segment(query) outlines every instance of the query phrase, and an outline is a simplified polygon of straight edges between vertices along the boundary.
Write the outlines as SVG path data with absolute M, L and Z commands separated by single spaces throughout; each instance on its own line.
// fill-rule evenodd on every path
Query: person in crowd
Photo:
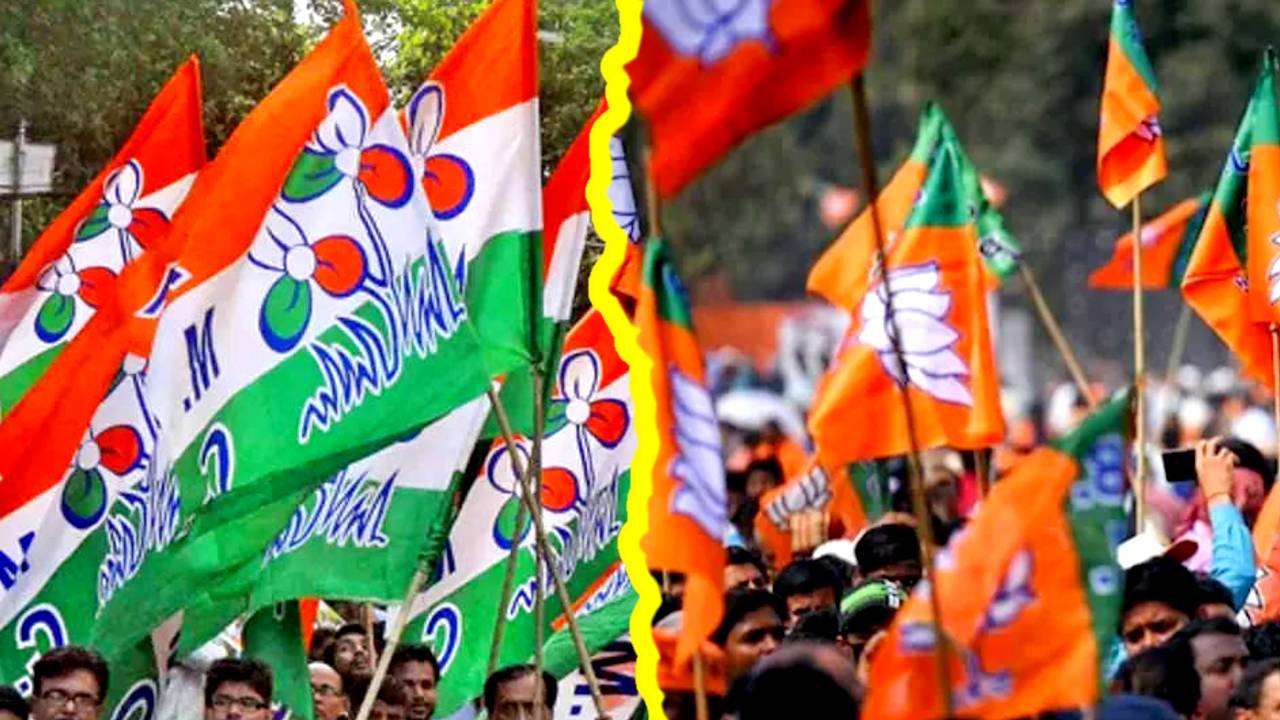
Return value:
M 1200 604 L 1200 596 L 1197 581 L 1192 573 L 1175 560 L 1160 556 L 1130 568 L 1125 574 L 1124 594 L 1121 607 L 1120 630 L 1124 653 L 1131 657 L 1142 650 L 1162 644 L 1195 618 Z
M 402 686 L 407 696 L 407 720 L 430 720 L 434 713 L 437 701 L 437 689 L 439 677 L 439 663 L 431 648 L 420 644 L 403 644 L 398 647 L 392 657 L 389 667 L 390 676 Z
M 887 630 L 897 612 L 906 602 L 907 596 L 900 586 L 890 580 L 875 579 L 862 582 L 845 595 L 840 604 L 840 642 L 845 645 L 855 662 L 860 661 L 868 644 Z
M 214 662 L 206 674 L 204 696 L 206 720 L 268 720 L 272 715 L 271 702 L 273 691 L 273 678 L 271 670 L 264 664 L 255 660 L 243 658 L 226 658 Z
M 1230 706 L 1234 714 L 1234 720 L 1280 720 L 1280 658 L 1272 658 L 1264 661 L 1250 663 L 1246 668 L 1230 699 Z
M 754 458 L 746 468 L 745 493 L 747 500 L 758 502 L 761 497 L 770 490 L 781 485 L 785 481 L 782 465 L 776 457 L 772 456 Z
M 1241 678 L 1248 655 L 1239 626 L 1230 620 L 1219 618 L 1213 618 L 1206 620 L 1197 620 L 1182 628 L 1170 641 L 1171 645 L 1187 645 L 1192 655 L 1196 672 L 1200 678 L 1200 698 L 1195 717 L 1205 720 L 1230 720 L 1232 715 L 1229 703 L 1232 693 Z
M 311 662 L 309 668 L 314 713 L 316 720 L 343 720 L 349 717 L 352 710 L 341 675 L 330 666 L 322 662 Z
M 724 585 L 726 592 L 734 589 L 745 588 L 764 590 L 768 590 L 768 573 L 762 556 L 757 552 L 741 547 L 734 546 L 728 548 L 724 574 Z
M 922 577 L 922 566 L 919 540 L 915 529 L 908 525 L 899 523 L 891 523 L 871 527 L 860 537 L 854 549 L 860 576 L 863 580 L 876 579 L 887 579 L 895 582 L 909 593 Z
M 484 707 L 490 720 L 552 720 L 557 697 L 558 686 L 553 676 L 545 671 L 539 676 L 533 665 L 523 664 L 500 669 L 487 678 L 483 688 Z M 541 694 L 542 703 L 538 705 L 537 698 Z
M 857 581 L 857 567 L 853 541 L 845 538 L 835 538 L 822 543 L 815 548 L 811 557 L 827 564 L 836 574 L 845 588 L 852 586 Z
M 785 618 L 787 628 L 791 629 L 802 616 L 808 613 L 823 609 L 834 609 L 841 597 L 843 588 L 839 576 L 824 562 L 806 558 L 796 560 L 781 570 L 775 580 L 773 589 L 775 594 L 785 603 L 787 614 Z
M 1096 720 L 1178 720 L 1178 716 L 1168 703 L 1155 698 L 1129 694 L 1120 694 L 1106 697 L 1097 706 L 1092 716 Z
M 324 662 L 328 652 L 334 641 L 337 629 L 331 625 L 326 624 L 318 626 L 313 630 L 311 642 L 308 654 L 308 658 L 309 662 Z
M 376 650 L 372 647 L 366 629 L 358 623 L 348 623 L 340 628 L 335 634 L 333 643 L 326 654 L 325 662 L 336 670 L 347 681 L 367 681 L 371 679 L 377 662 Z
M 103 703 L 109 689 L 109 671 L 104 659 L 92 650 L 77 646 L 64 646 L 44 653 L 32 668 L 33 689 L 30 716 L 35 720 L 98 720 L 103 714 Z
M 1146 649 L 1124 662 L 1112 684 L 1112 692 L 1129 693 L 1156 698 L 1165 702 L 1184 720 L 1191 720 L 1200 702 L 1200 680 L 1189 645 L 1184 643 L 1171 643 Z
M 747 672 L 762 658 L 767 656 L 777 649 L 785 635 L 784 621 L 787 616 L 787 607 L 781 599 L 769 591 L 745 589 L 728 592 L 725 598 L 724 613 L 720 624 L 711 637 L 712 641 L 726 652 L 726 678 L 729 685 Z
M 797 643 L 784 648 L 765 659 L 746 677 L 735 703 L 740 720 L 772 720 L 789 717 L 825 717 L 855 720 L 860 716 L 861 692 L 853 677 L 853 666 L 848 657 L 831 644 Z
M 1252 661 L 1256 661 L 1274 658 L 1280 658 L 1280 621 L 1272 621 L 1248 628 L 1244 632 L 1244 639 Z
M 0 686 L 0 720 L 27 720 L 30 708 L 28 703 L 16 689 L 10 686 Z
M 409 703 L 409 697 L 403 684 L 388 675 L 378 690 L 369 714 L 370 720 L 406 720 Z M 348 696 L 353 715 L 357 713 L 366 700 L 371 687 L 371 682 L 358 681 L 350 690 Z
M 1228 619 L 1233 619 L 1237 616 L 1234 607 L 1234 599 L 1230 590 L 1220 582 L 1210 577 L 1200 576 L 1197 581 L 1201 598 L 1197 613 L 1197 619 L 1206 619 L 1214 617 L 1222 617 Z
M 940 545 L 945 545 L 950 536 L 963 522 L 960 510 L 959 489 L 964 470 L 963 462 L 959 454 L 947 448 L 941 448 L 927 451 L 923 455 L 922 472 L 927 501 L 933 526 L 935 542 Z
M 838 612 L 833 608 L 824 608 L 807 613 L 800 617 L 783 642 L 787 643 L 806 642 L 821 642 L 834 644 L 838 642 L 840 625 Z

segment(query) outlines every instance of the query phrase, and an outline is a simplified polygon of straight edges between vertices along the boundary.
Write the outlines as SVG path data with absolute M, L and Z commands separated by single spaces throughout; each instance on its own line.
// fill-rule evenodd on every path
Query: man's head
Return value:
M 1274 658 L 1280 658 L 1280 621 L 1272 621 L 1245 629 L 1244 634 L 1246 646 L 1249 650 L 1251 660 L 1256 661 Z
M 108 690 L 109 676 L 106 662 L 94 651 L 79 646 L 64 646 L 44 654 L 33 666 L 33 696 L 31 716 L 37 720 L 94 720 L 101 716 L 104 701 Z
M 389 670 L 391 676 L 401 684 L 407 696 L 407 716 L 409 720 L 428 720 L 433 716 L 437 701 L 437 688 L 439 677 L 439 663 L 430 647 L 418 644 L 405 644 L 398 647 L 391 660 Z
M 1210 577 L 1197 577 L 1197 582 L 1201 597 L 1200 602 L 1196 615 L 1198 619 L 1208 619 L 1214 617 L 1221 617 L 1232 620 L 1236 615 L 1233 605 L 1233 598 L 1230 590 L 1220 582 Z
M 1165 701 L 1183 718 L 1191 718 L 1200 703 L 1200 679 L 1195 667 L 1190 645 L 1183 643 L 1171 643 L 1147 649 L 1126 660 L 1117 674 L 1118 691 L 1151 697 Z
M 29 713 L 29 704 L 16 689 L 10 686 L 0 686 L 0 720 L 27 720 Z
M 786 604 L 774 594 L 766 591 L 745 589 L 726 594 L 724 614 L 720 625 L 712 636 L 712 641 L 725 650 L 727 682 L 731 683 L 740 676 L 745 674 L 754 664 L 777 649 L 785 634 L 784 621 L 787 614 Z
M 1125 588 L 1121 611 L 1120 633 L 1127 653 L 1132 656 L 1144 649 L 1164 643 L 1195 617 L 1200 603 L 1200 592 L 1194 575 L 1175 560 L 1164 557 L 1157 557 L 1128 569 L 1125 574 Z
M 1242 638 L 1239 626 L 1232 621 L 1221 618 L 1214 618 L 1207 620 L 1197 620 L 1178 631 L 1170 644 L 1185 644 L 1189 646 L 1200 681 L 1200 698 L 1195 717 L 1204 720 L 1229 720 L 1231 716 L 1229 701 L 1232 693 L 1240 680 L 1248 654 Z
M 335 635 L 333 644 L 328 649 L 325 661 L 349 681 L 353 679 L 371 680 L 377 660 L 376 650 L 371 646 L 367 632 L 361 624 L 351 623 L 341 627 Z
M 507 667 L 494 672 L 485 682 L 483 694 L 485 708 L 489 718 L 493 720 L 552 720 L 558 688 L 555 677 L 544 671 L 540 677 L 533 666 L 525 664 Z M 542 704 L 536 701 L 540 691 L 542 696 Z
M 786 624 L 789 630 L 803 615 L 817 610 L 835 608 L 843 590 L 840 578 L 826 563 L 811 559 L 800 559 L 791 563 L 779 573 L 774 583 L 774 593 L 783 600 L 787 609 Z
M 909 592 L 919 581 L 922 575 L 921 552 L 918 536 L 914 528 L 904 524 L 891 523 L 873 527 L 867 530 L 858 541 L 854 551 L 860 574 L 863 579 L 892 579 Z
M 1249 664 L 1231 696 L 1230 705 L 1234 713 L 1235 720 L 1280 720 L 1280 657 Z
M 846 594 L 840 604 L 840 640 L 849 647 L 852 657 L 857 660 L 872 637 L 888 628 L 897 612 L 907 600 L 906 593 L 895 583 L 889 580 L 878 579 L 865 581 Z
M 1252 526 L 1264 502 L 1275 472 L 1270 468 L 1270 464 L 1255 446 L 1246 441 L 1232 437 L 1222 441 L 1222 447 L 1230 451 L 1237 459 L 1232 478 L 1232 501 L 1241 511 L 1248 525 Z
M 854 668 L 848 657 L 829 644 L 798 643 L 784 648 L 759 664 L 749 675 L 744 686 L 739 711 L 740 720 L 761 720 L 797 716 L 797 708 L 821 708 L 823 717 L 857 720 L 860 713 L 860 695 L 854 676 Z
M 379 690 L 371 710 L 370 720 L 406 720 L 409 700 L 404 686 L 393 678 L 387 677 Z
M 756 552 L 735 546 L 728 549 L 724 573 L 724 586 L 726 591 L 742 588 L 748 588 L 762 590 L 768 589 L 768 577 L 763 558 Z
M 204 692 L 206 720 L 266 720 L 271 717 L 271 701 L 273 689 L 273 681 L 271 671 L 266 665 L 258 661 L 244 658 L 228 658 L 215 661 L 206 674 Z
M 749 499 L 758 500 L 765 492 L 783 483 L 783 470 L 779 461 L 773 456 L 753 460 L 746 469 L 746 481 L 745 485 L 746 495 Z
M 316 720 L 337 720 L 348 716 L 351 711 L 349 700 L 342 678 L 332 667 L 322 662 L 312 662 L 309 666 L 309 670 L 313 704 Z

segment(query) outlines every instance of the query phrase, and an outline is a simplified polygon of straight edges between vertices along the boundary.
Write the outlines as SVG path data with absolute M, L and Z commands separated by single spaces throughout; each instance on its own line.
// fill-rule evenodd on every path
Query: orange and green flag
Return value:
M 1198 196 L 1183 200 L 1141 228 L 1142 287 L 1149 290 L 1175 288 L 1180 285 L 1197 238 L 1207 214 L 1212 195 L 1206 192 Z M 1089 288 L 1129 291 L 1133 288 L 1133 235 L 1130 231 L 1117 240 L 1110 260 L 1091 274 L 1088 281 Z
M 692 314 L 686 292 L 664 241 L 651 237 L 646 248 L 640 293 L 635 313 L 640 346 L 653 363 L 651 381 L 656 403 L 658 453 L 652 476 L 652 494 L 649 501 L 649 527 L 642 544 L 650 568 L 686 574 L 683 623 L 676 653 L 677 665 L 682 665 L 719 624 L 723 611 L 723 569 L 726 557 L 722 542 L 727 526 L 727 498 L 719 428 L 706 382 L 702 351 L 693 332 Z
M 1269 47 L 1264 54 L 1264 66 L 1254 98 L 1255 104 L 1250 146 L 1247 191 L 1246 214 L 1249 292 L 1251 319 L 1256 322 L 1280 323 L 1280 237 L 1280 110 L 1277 106 L 1275 73 L 1276 55 Z
M 1162 129 L 1158 117 L 1161 108 L 1154 71 L 1147 57 L 1133 10 L 1133 0 L 1114 0 L 1106 69 L 1100 112 L 1097 163 L 1097 175 L 1100 188 L 1107 200 L 1117 208 L 1127 205 L 1140 193 L 1166 177 L 1167 167 Z
M 946 446 L 963 449 L 986 447 L 1001 441 L 1004 431 L 986 307 L 988 276 L 978 250 L 976 229 L 964 188 L 962 158 L 954 142 L 944 142 L 934 159 L 922 198 L 886 257 L 887 273 L 876 264 L 874 247 L 867 246 L 863 258 L 852 259 L 848 272 L 859 279 L 853 321 L 831 367 L 819 385 L 808 423 L 822 463 L 827 467 L 906 453 L 912 447 L 903 395 L 911 402 L 916 445 L 921 448 Z M 895 351 L 895 335 L 902 353 L 902 365 Z
M 1251 175 L 1253 138 L 1264 106 L 1274 102 L 1275 55 L 1268 51 L 1264 57 L 1262 69 L 1219 178 L 1204 223 L 1191 254 L 1181 286 L 1185 301 L 1234 353 L 1249 377 L 1268 386 L 1274 384 L 1271 353 L 1270 320 L 1254 321 L 1249 300 L 1250 280 L 1246 272 L 1249 256 L 1247 202 Z
M 1067 437 L 1026 457 L 991 490 L 974 518 L 937 557 L 936 586 L 922 585 L 898 614 L 888 636 L 873 656 L 865 716 L 889 720 L 944 717 L 946 703 L 937 673 L 938 644 L 929 592 L 937 593 L 942 631 L 947 640 L 952 709 L 957 717 L 1032 717 L 1043 711 L 1076 709 L 1091 705 L 1099 696 L 1120 610 L 1124 577 L 1115 562 L 1113 548 L 1125 533 L 1125 437 L 1130 404 L 1126 393 L 1107 403 Z

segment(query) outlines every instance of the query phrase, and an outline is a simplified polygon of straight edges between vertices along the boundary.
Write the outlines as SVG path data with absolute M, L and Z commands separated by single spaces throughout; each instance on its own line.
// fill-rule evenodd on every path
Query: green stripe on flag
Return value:
M 1140 30 L 1133 12 L 1133 0 L 1115 0 L 1110 29 L 1111 38 L 1119 45 L 1129 63 L 1154 95 L 1158 95 L 1158 86 L 1153 68 L 1146 54 Z
M 1180 287 L 1197 240 L 1207 217 L 1212 198 L 1212 193 L 1206 191 L 1197 198 L 1197 210 L 1189 220 L 1180 242 L 1178 250 L 1171 268 L 1169 283 L 1170 289 L 1176 289 Z
M 848 466 L 848 476 L 859 499 L 868 522 L 874 522 L 891 510 L 891 496 L 887 482 L 888 474 L 880 461 L 865 461 L 853 463 Z
M 256 613 L 246 622 L 243 631 L 244 656 L 261 661 L 271 668 L 274 682 L 274 702 L 287 708 L 291 716 L 311 720 L 314 716 L 310 679 L 306 650 L 303 646 L 299 606 L 295 600 L 264 608 Z
M 14 407 L 47 370 L 64 348 L 67 343 L 60 343 L 31 358 L 0 379 L 0 418 L 4 415 L 7 409 Z
M 656 296 L 658 312 L 663 320 L 691 331 L 693 327 L 692 316 L 687 291 L 674 265 L 674 261 L 668 244 L 660 238 L 650 238 L 647 242 L 643 266 L 644 284 L 648 286 Z

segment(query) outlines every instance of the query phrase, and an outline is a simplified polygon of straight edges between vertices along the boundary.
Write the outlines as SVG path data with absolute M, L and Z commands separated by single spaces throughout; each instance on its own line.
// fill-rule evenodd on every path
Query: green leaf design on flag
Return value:
M 67 479 L 62 498 L 64 509 L 83 521 L 87 521 L 99 514 L 105 507 L 107 496 L 105 483 L 100 471 L 95 468 L 87 469 L 77 468 Z
M 36 321 L 36 329 L 38 337 L 46 342 L 53 342 L 61 338 L 69 329 L 74 319 L 75 311 L 75 296 L 68 296 L 55 293 L 46 298 L 37 314 Z
M 77 229 L 73 241 L 80 242 L 93 238 L 107 230 L 110 226 L 108 217 L 110 208 L 105 204 L 99 204 L 84 219 Z
M 287 200 L 296 202 L 311 199 L 323 194 L 340 182 L 344 176 L 336 169 L 336 155 L 322 154 L 304 150 L 298 157 L 286 178 L 281 194 Z
M 277 279 L 270 288 L 262 306 L 260 321 L 264 337 L 271 346 L 278 350 L 289 350 L 301 337 L 305 331 L 311 315 L 311 290 L 308 282 L 296 280 L 287 274 Z

